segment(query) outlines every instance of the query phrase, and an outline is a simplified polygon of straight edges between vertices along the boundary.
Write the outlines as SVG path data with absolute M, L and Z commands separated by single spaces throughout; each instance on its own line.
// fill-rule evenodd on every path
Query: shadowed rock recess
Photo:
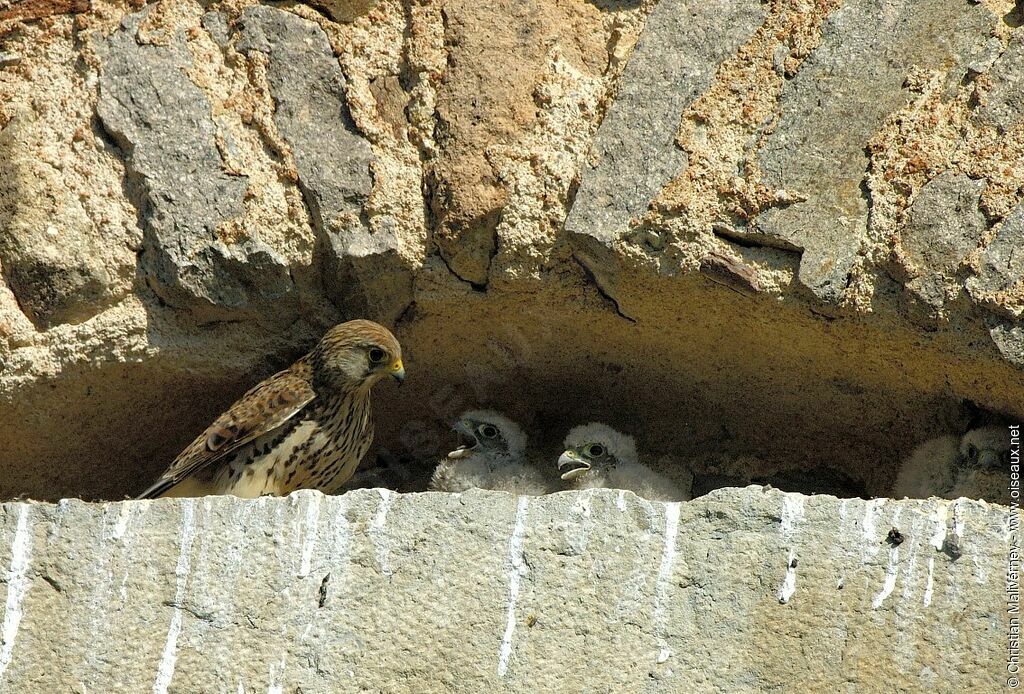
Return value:
M 4 504 L 0 527 L 0 563 L 10 567 L 0 653 L 0 686 L 9 691 L 373 691 L 406 692 L 477 691 L 497 687 L 513 691 L 632 691 L 816 691 L 837 682 L 862 690 L 943 691 L 997 691 L 1001 684 L 1005 512 L 975 501 L 838 499 L 750 487 L 717 491 L 694 502 L 664 504 L 609 490 L 526 498 L 491 492 L 401 495 L 381 490 L 359 490 L 337 498 L 304 491 L 285 499 L 240 500 L 228 497 L 153 502 Z

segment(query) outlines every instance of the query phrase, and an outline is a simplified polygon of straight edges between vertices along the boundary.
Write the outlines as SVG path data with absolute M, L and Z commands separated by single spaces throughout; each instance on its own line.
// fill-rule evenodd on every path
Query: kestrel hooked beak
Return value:
M 453 424 L 453 428 L 460 436 L 462 443 L 459 447 L 448 454 L 448 458 L 455 459 L 465 457 L 479 445 L 479 441 L 471 423 L 463 419 L 459 419 Z
M 398 383 L 400 385 L 405 381 L 405 371 L 403 363 L 401 359 L 397 359 L 391 366 L 391 375 Z
M 561 474 L 561 479 L 569 481 L 577 479 L 591 469 L 591 463 L 578 454 L 575 450 L 566 450 L 558 459 L 557 464 L 559 471 L 569 468 Z

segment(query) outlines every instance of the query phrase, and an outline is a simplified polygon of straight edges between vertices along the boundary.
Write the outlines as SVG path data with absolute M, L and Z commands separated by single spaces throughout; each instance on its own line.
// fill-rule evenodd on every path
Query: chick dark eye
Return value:
M 490 439 L 496 438 L 498 436 L 498 432 L 497 428 L 491 425 L 485 425 L 481 425 L 478 429 L 478 432 L 484 437 Z
M 591 458 L 599 458 L 605 454 L 605 450 L 603 446 L 599 444 L 590 444 L 584 449 L 584 453 Z
M 969 444 L 967 454 L 969 460 L 977 460 L 979 451 L 975 445 Z
M 382 349 L 374 347 L 369 350 L 368 355 L 369 361 L 373 364 L 379 364 L 385 361 L 387 356 L 386 352 Z

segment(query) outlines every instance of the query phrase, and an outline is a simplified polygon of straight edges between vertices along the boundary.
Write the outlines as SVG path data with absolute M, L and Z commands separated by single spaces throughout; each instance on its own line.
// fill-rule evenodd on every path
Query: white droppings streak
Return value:
M 904 573 L 903 579 L 904 583 L 901 598 L 902 602 L 907 602 L 911 599 L 916 579 L 919 545 L 917 538 L 920 537 L 922 522 L 922 516 L 916 513 L 909 538 L 910 546 L 910 555 Z
M 132 563 L 133 545 L 131 541 L 124 541 L 126 548 L 124 559 L 124 571 L 119 588 L 119 594 L 122 605 L 127 601 L 127 585 L 131 570 Z M 145 504 L 140 505 L 132 504 L 138 508 L 138 512 L 136 515 L 141 519 L 144 515 L 147 507 Z M 124 531 L 127 532 L 127 523 Z
M 894 590 L 899 571 L 899 549 L 898 545 L 894 545 L 890 548 L 886 572 L 882 589 L 874 597 L 872 601 L 872 607 L 877 610 Z M 902 512 L 902 507 L 897 506 L 891 519 L 891 528 L 898 529 L 900 519 Z
M 269 679 L 270 681 L 268 687 L 267 694 L 283 694 L 284 690 L 283 681 L 283 677 L 285 670 L 285 660 L 283 656 L 279 668 L 272 664 L 270 666 Z
M 784 498 L 781 522 L 781 532 L 785 543 L 791 542 L 799 521 L 804 517 L 804 496 L 797 494 L 786 494 Z
M 619 511 L 626 511 L 625 494 L 625 490 L 620 490 L 616 498 L 616 506 Z
M 305 577 L 309 575 L 311 568 L 311 563 L 316 540 L 319 516 L 322 496 L 314 492 L 309 497 L 306 509 L 304 528 L 305 535 L 298 577 Z
M 503 678 L 507 671 L 511 655 L 512 643 L 515 627 L 515 612 L 521 580 L 526 572 L 526 567 L 523 557 L 523 548 L 526 520 L 528 513 L 528 497 L 519 497 L 517 507 L 514 525 L 509 544 L 509 564 L 510 568 L 509 585 L 509 596 L 507 606 L 506 626 L 499 650 L 497 672 L 499 678 Z
M 383 532 L 390 507 L 395 493 L 386 489 L 378 489 L 381 499 L 380 503 L 369 528 L 369 532 L 375 549 L 375 553 L 382 573 L 386 576 L 391 576 L 390 557 L 388 544 Z
M 883 586 L 879 593 L 873 598 L 872 605 L 873 609 L 879 609 L 885 600 L 894 590 L 898 573 L 899 551 L 898 547 L 893 547 L 889 553 L 889 559 Z
M 663 663 L 673 654 L 667 643 L 666 636 L 667 627 L 666 622 L 667 590 L 670 580 L 676 554 L 676 541 L 680 516 L 680 502 L 665 503 L 665 529 L 663 550 L 655 587 L 655 599 L 653 621 L 658 640 L 659 649 L 658 662 Z
M 576 550 L 581 553 L 585 553 L 588 545 L 591 526 L 592 507 L 591 503 L 594 489 L 582 490 L 571 508 L 571 514 L 578 519 L 574 524 L 577 528 L 577 533 L 575 534 L 574 543 Z
M 11 564 L 7 576 L 7 594 L 1 632 L 3 641 L 0 651 L 0 680 L 1 682 L 12 658 L 15 641 L 23 614 L 22 604 L 30 585 L 27 574 L 31 559 L 32 545 L 29 523 L 30 506 L 24 503 L 19 505 L 19 513 L 15 533 L 11 547 Z
M 841 536 L 845 531 L 845 527 L 848 517 L 848 509 L 850 500 L 848 497 L 841 500 L 838 516 L 839 526 L 839 535 Z
M 182 621 L 182 610 L 180 606 L 184 599 L 191 568 L 191 552 L 195 535 L 194 512 L 194 500 L 187 499 L 182 501 L 182 516 L 178 559 L 175 572 L 176 580 L 175 602 L 172 617 L 157 674 L 152 689 L 153 694 L 165 694 L 173 676 L 177 657 L 176 647 Z
M 885 499 L 875 499 L 866 503 L 865 508 L 865 514 L 862 525 L 864 542 L 863 547 L 864 557 L 876 555 L 879 550 L 878 541 L 875 536 L 876 532 L 876 515 L 881 509 L 885 502 Z
M 804 505 L 805 499 L 801 494 L 788 493 L 784 496 L 781 520 L 781 533 L 784 544 L 792 545 L 799 523 L 804 516 Z M 776 594 L 780 603 L 786 604 L 795 592 L 796 584 L 796 567 L 797 563 L 795 549 L 790 545 L 787 562 L 787 569 L 784 580 Z
M 954 534 L 958 539 L 963 537 L 965 526 L 965 514 L 962 505 L 959 500 L 953 503 L 953 530 Z
M 120 504 L 120 512 L 116 523 L 112 531 L 111 536 L 113 539 L 122 540 L 127 530 L 131 515 L 132 506 L 130 505 L 132 502 L 125 501 Z
M 795 551 L 790 549 L 788 557 L 787 569 L 784 580 L 777 593 L 777 597 L 780 603 L 785 604 L 789 601 L 795 592 L 796 586 L 796 567 L 797 563 L 796 558 Z
M 976 556 L 972 556 L 971 560 L 975 568 L 975 582 L 980 585 L 985 585 L 988 583 L 987 578 L 987 572 L 982 565 Z
M 846 559 L 848 552 L 844 543 L 837 542 L 832 544 L 833 553 L 833 557 L 837 559 L 836 563 L 840 568 L 840 573 L 837 582 L 837 587 L 841 589 L 845 584 L 845 572 L 842 567 L 846 566 Z M 848 538 L 847 527 L 849 516 L 849 505 L 850 499 L 846 498 L 841 501 L 838 517 L 838 527 L 837 538 L 842 539 Z M 838 557 L 841 551 L 842 558 Z
M 941 551 L 944 545 L 947 532 L 947 527 L 946 522 L 948 510 L 947 505 L 940 502 L 936 506 L 931 518 L 934 522 L 934 528 L 930 543 L 933 548 L 937 551 Z
M 923 598 L 923 604 L 926 608 L 931 604 L 933 593 L 933 581 L 934 561 L 934 557 L 929 557 L 928 562 L 928 571 L 925 591 Z

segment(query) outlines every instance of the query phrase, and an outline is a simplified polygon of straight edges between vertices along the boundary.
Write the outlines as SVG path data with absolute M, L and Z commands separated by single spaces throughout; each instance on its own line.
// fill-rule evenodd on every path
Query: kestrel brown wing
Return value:
M 245 444 L 284 425 L 314 399 L 315 393 L 306 374 L 292 367 L 267 379 L 248 391 L 212 424 L 177 457 L 158 481 L 137 497 L 141 499 L 156 498 L 186 478 L 221 460 Z

